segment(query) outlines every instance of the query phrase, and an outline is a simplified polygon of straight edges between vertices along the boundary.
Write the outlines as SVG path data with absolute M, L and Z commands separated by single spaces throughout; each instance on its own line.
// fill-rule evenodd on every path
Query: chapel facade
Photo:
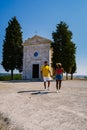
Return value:
M 23 44 L 23 76 L 22 74 L 24 80 L 25 79 L 31 79 L 29 80 L 36 79 L 41 79 L 41 74 L 40 69 L 41 71 L 41 66 L 44 65 L 44 61 L 48 61 L 49 66 L 51 67 L 51 49 L 50 45 L 52 41 L 46 38 L 41 37 L 41 36 L 36 35 L 26 40 L 25 41 Z

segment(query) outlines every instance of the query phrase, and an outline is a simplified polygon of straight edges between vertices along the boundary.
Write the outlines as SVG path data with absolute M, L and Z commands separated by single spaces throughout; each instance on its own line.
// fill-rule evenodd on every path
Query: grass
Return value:
M 0 81 L 7 81 L 11 80 L 11 75 L 9 74 L 10 75 L 0 76 Z M 13 80 L 21 80 L 22 79 L 22 75 L 20 74 L 14 74 L 13 76 Z
M 10 120 L 6 117 L 5 118 L 1 112 L 0 114 L 0 130 L 8 130 L 8 128 Z
M 14 128 L 10 129 L 11 121 L 10 123 L 11 120 L 7 117 L 4 115 L 2 114 L 4 113 L 0 113 L 0 130 L 20 130 L 16 125 Z

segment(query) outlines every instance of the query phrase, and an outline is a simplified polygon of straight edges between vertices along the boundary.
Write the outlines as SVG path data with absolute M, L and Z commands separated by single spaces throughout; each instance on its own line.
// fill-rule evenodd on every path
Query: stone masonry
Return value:
M 40 70 L 41 67 L 44 63 L 44 61 L 48 61 L 50 67 L 51 65 L 51 53 L 50 44 L 52 41 L 48 39 L 35 35 L 36 36 L 34 36 L 31 38 L 30 38 L 23 43 L 23 79 L 41 79 L 41 75 Z

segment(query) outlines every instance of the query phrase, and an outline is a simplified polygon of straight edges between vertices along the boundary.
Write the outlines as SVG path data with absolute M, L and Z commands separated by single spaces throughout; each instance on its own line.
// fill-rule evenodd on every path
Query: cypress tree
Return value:
M 58 25 L 57 23 L 56 30 L 56 31 L 52 33 L 53 42 L 52 42 L 51 46 L 53 50 L 52 59 L 52 66 L 54 69 L 57 62 L 58 64 L 58 62 L 62 63 L 64 69 L 66 73 L 66 78 L 68 78 L 68 73 L 71 73 L 71 70 L 75 62 L 75 57 L 76 49 L 75 44 L 71 41 L 72 37 L 72 32 L 68 29 L 68 25 L 64 22 L 61 21 Z
M 22 70 L 22 65 L 23 53 L 22 40 L 22 36 L 21 27 L 19 23 L 16 18 L 17 17 L 13 17 L 8 23 L 8 27 L 6 29 L 5 37 L 3 41 L 3 53 L 2 51 L 3 58 L 2 63 L 4 69 L 6 69 L 4 70 L 8 72 L 11 71 L 11 79 L 13 79 L 13 72 L 15 69 L 19 70 L 20 73 Z

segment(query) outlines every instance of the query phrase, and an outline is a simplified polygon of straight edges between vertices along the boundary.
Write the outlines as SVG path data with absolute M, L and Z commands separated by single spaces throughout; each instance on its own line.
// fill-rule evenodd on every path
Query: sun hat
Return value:
M 61 66 L 63 65 L 60 63 L 56 63 L 57 67 L 58 65 Z

